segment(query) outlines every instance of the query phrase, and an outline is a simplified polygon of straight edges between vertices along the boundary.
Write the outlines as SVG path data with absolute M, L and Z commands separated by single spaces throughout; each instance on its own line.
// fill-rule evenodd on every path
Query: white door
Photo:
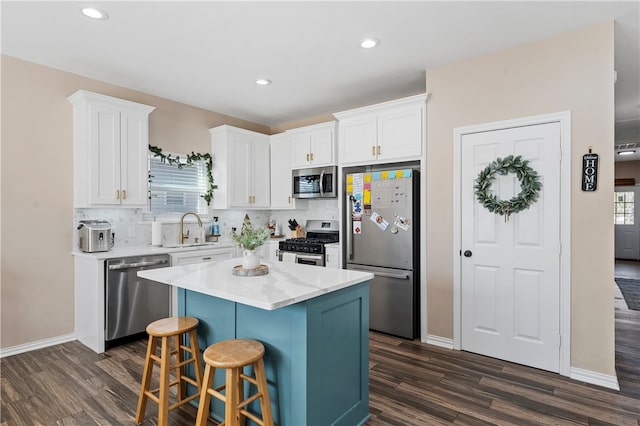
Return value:
M 461 349 L 554 372 L 560 371 L 560 151 L 560 123 L 549 123 L 462 135 L 461 153 Z M 475 199 L 474 184 L 479 172 L 498 157 L 503 158 L 509 155 L 520 155 L 539 174 L 542 185 L 538 200 L 526 210 L 511 214 L 507 222 L 504 217 L 488 211 Z M 520 182 L 513 173 L 497 177 L 489 189 L 501 200 L 509 199 L 520 192 Z
M 615 207 L 614 221 L 615 225 L 615 257 L 621 259 L 640 260 L 640 208 L 637 207 L 637 203 L 640 202 L 640 187 L 636 186 L 616 186 L 615 191 L 614 205 Z

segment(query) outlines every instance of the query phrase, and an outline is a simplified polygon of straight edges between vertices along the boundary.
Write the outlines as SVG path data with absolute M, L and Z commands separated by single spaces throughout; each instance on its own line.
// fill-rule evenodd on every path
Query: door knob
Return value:
M 463 254 L 464 254 L 465 257 L 470 257 L 472 256 L 472 252 L 469 250 L 465 250 Z

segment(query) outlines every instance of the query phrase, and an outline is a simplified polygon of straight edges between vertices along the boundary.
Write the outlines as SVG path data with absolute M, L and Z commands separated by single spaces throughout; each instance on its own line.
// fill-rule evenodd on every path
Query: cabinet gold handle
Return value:
M 377 149 L 377 155 L 381 155 L 381 148 L 378 144 Z
M 310 156 L 310 160 L 313 161 L 313 153 L 311 153 Z
M 122 198 L 123 200 L 126 199 L 126 190 L 122 190 Z
M 375 156 L 375 148 L 377 147 L 373 146 L 372 147 L 372 155 Z
M 116 190 L 116 193 L 115 198 L 119 200 L 120 198 L 120 190 Z
M 310 161 L 309 155 L 307 152 L 306 157 L 306 161 Z
M 288 203 L 291 204 L 291 196 L 289 196 L 288 199 Z

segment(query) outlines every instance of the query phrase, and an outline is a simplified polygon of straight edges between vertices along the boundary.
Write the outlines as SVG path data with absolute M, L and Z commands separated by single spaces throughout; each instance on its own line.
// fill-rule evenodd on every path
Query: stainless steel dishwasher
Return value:
M 170 313 L 170 286 L 150 281 L 137 276 L 137 271 L 167 267 L 171 264 L 169 255 L 153 255 L 134 257 L 108 259 L 105 266 L 106 279 L 105 294 L 105 347 L 109 348 L 139 337 L 149 323 L 161 318 L 168 317 Z

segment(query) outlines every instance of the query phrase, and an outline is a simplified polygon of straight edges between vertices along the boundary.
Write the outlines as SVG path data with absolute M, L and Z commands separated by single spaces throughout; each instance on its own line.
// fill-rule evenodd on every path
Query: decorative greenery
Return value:
M 498 158 L 481 171 L 478 176 L 474 187 L 476 196 L 481 205 L 491 212 L 505 216 L 505 221 L 507 221 L 510 214 L 519 212 L 529 208 L 538 198 L 540 190 L 542 186 L 537 172 L 530 167 L 527 160 L 522 160 L 521 156 L 517 156 L 509 155 L 503 159 Z M 490 194 L 490 189 L 497 173 L 501 175 L 505 175 L 509 173 L 514 173 L 520 182 L 521 188 L 520 193 L 509 200 L 501 200 L 494 194 Z
M 269 237 L 269 230 L 266 228 L 259 228 L 257 229 L 253 228 L 248 215 L 246 214 L 244 218 L 242 228 L 240 234 L 238 234 L 234 231 L 231 232 L 231 238 L 242 246 L 245 250 L 253 250 L 263 244 Z
M 201 196 L 206 202 L 209 207 L 213 197 L 213 190 L 218 188 L 214 183 L 212 172 L 212 156 L 208 153 L 204 153 L 204 154 L 192 152 L 187 156 L 185 161 L 182 161 L 179 156 L 174 157 L 170 154 L 164 154 L 160 147 L 149 145 L 149 150 L 153 153 L 155 157 L 159 157 L 161 162 L 176 166 L 180 169 L 186 165 L 190 166 L 197 161 L 204 161 L 207 169 L 208 185 L 208 191 Z

